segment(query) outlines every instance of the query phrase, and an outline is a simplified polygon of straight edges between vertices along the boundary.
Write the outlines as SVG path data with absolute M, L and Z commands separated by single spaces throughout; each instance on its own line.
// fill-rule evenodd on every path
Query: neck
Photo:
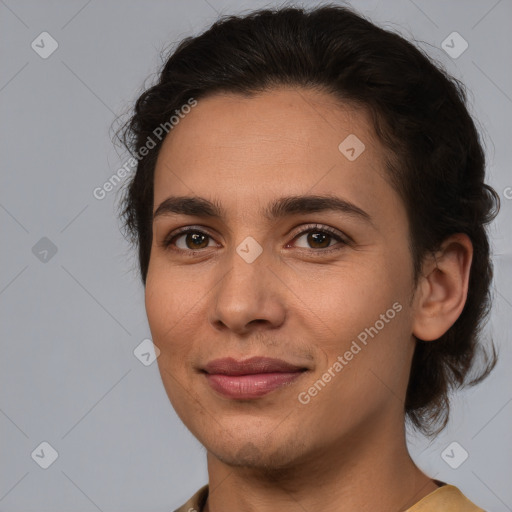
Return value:
M 231 466 L 226 464 L 213 454 L 208 452 L 209 493 L 204 512 L 219 512 L 227 510 L 236 510 L 240 512 L 296 512 L 298 508 L 305 510 L 322 510 L 326 512 L 370 511 L 393 512 L 405 511 L 422 498 L 438 488 L 434 481 L 424 474 L 414 463 L 407 450 L 404 423 L 400 427 L 395 424 L 379 424 L 378 428 L 367 427 L 367 432 L 360 429 L 333 444 L 313 449 L 306 455 L 280 468 Z

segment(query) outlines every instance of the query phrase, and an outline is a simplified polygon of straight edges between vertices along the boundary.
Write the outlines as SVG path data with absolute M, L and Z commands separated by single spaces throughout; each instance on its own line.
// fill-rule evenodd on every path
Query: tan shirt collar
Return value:
M 443 485 L 420 500 L 405 512 L 439 512 L 443 511 L 456 512 L 486 512 L 473 503 L 455 486 L 448 484 Z M 197 491 L 187 502 L 173 512 L 202 512 L 208 495 L 208 483 Z

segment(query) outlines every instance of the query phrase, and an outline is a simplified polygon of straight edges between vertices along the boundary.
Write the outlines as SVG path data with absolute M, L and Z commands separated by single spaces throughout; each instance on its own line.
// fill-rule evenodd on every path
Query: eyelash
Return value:
M 349 241 L 341 236 L 338 231 L 327 226 L 316 224 L 310 224 L 305 226 L 303 230 L 296 234 L 293 238 L 294 240 L 305 234 L 313 232 L 316 233 L 324 233 L 329 235 L 341 244 L 335 244 L 332 248 L 331 246 L 322 249 L 306 248 L 298 248 L 300 249 L 312 251 L 314 253 L 318 253 L 325 254 L 340 250 L 345 246 L 350 244 Z M 182 228 L 172 233 L 166 237 L 160 245 L 165 249 L 187 254 L 189 256 L 193 256 L 205 251 L 207 248 L 196 250 L 186 250 L 173 247 L 173 241 L 184 234 L 195 233 L 203 234 L 213 239 L 211 235 L 204 231 L 193 226 Z

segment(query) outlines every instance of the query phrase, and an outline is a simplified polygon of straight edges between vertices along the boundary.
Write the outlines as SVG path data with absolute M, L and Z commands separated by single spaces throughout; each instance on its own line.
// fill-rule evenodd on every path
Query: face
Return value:
M 155 169 L 153 239 L 144 300 L 154 344 L 160 349 L 158 364 L 168 397 L 182 421 L 215 458 L 231 465 L 282 468 L 364 436 L 373 429 L 403 424 L 403 404 L 414 346 L 410 303 L 413 272 L 408 243 L 408 219 L 400 198 L 386 180 L 383 149 L 374 134 L 368 114 L 358 108 L 341 104 L 328 94 L 304 89 L 280 88 L 251 97 L 223 94 L 201 99 L 164 140 Z

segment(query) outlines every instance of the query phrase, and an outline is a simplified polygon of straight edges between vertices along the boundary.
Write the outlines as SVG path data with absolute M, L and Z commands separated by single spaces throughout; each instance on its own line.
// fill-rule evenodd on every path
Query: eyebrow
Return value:
M 271 221 L 291 215 L 331 211 L 341 212 L 345 214 L 368 223 L 375 227 L 371 216 L 364 210 L 352 203 L 342 198 L 330 195 L 304 195 L 300 196 L 287 196 L 279 198 L 268 205 L 262 212 L 266 219 Z M 221 219 L 226 214 L 218 202 L 212 202 L 204 198 L 192 196 L 170 196 L 160 203 L 153 215 L 153 220 L 162 215 L 175 214 Z

